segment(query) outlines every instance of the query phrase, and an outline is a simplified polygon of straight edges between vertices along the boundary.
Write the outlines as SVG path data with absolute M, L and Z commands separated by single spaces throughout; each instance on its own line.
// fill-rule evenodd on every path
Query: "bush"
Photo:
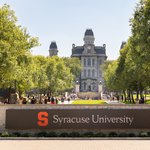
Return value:
M 20 137 L 21 135 L 21 133 L 17 132 L 15 132 L 10 135 L 13 137 Z
M 150 137 L 150 132 L 147 132 L 148 137 Z
M 128 137 L 128 134 L 124 132 L 123 132 L 119 134 L 119 137 Z
M 117 137 L 119 135 L 115 132 L 110 132 L 109 135 L 109 137 Z
M 148 133 L 146 132 L 140 132 L 139 135 L 139 137 L 148 137 Z
M 47 137 L 47 133 L 45 132 L 40 132 L 36 134 L 36 137 Z
M 23 137 L 33 137 L 31 133 L 24 133 L 20 136 Z
M 56 132 L 49 132 L 48 134 L 47 132 L 47 137 L 57 137 L 58 136 Z
M 128 136 L 129 137 L 135 137 L 137 136 L 133 133 L 129 133 Z
M 9 137 L 10 136 L 8 132 L 3 132 L 2 134 L 1 132 L 1 137 Z
M 69 137 L 80 137 L 81 135 L 77 132 L 71 132 L 69 135 Z
M 93 132 L 87 132 L 83 134 L 83 137 L 94 137 L 94 136 Z
M 106 134 L 105 134 L 101 132 L 97 133 L 96 132 L 95 137 L 106 137 Z
M 58 136 L 63 137 L 69 137 L 69 134 L 65 132 L 63 133 L 62 133 Z

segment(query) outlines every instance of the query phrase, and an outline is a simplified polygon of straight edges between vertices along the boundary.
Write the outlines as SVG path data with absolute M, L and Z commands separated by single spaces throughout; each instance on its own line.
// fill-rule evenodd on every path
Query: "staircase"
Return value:
M 83 99 L 96 99 L 94 100 L 99 99 L 100 99 L 100 93 L 96 92 L 80 92 L 77 94 L 78 98 Z

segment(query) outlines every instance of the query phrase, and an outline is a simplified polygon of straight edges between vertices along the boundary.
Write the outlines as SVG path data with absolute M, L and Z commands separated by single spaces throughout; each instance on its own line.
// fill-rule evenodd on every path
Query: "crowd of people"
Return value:
M 42 96 L 38 97 L 33 96 L 31 97 L 21 97 L 18 102 L 20 104 L 61 104 L 68 103 L 69 104 L 71 100 L 71 98 L 69 97 L 63 97 L 65 96 L 59 97 L 55 97 L 51 96 L 51 97 L 46 96 Z
M 77 94 L 73 93 L 71 94 L 66 96 L 62 95 L 54 97 L 55 96 L 48 96 L 43 94 L 41 95 L 38 94 L 25 96 L 19 97 L 20 96 L 16 93 L 12 95 L 14 96 L 9 99 L 7 98 L 1 98 L 0 101 L 1 104 L 71 104 L 71 101 L 77 99 Z
M 70 104 L 71 102 L 69 101 L 74 100 L 78 97 L 77 96 L 76 94 L 70 94 L 70 95 L 66 97 L 67 96 L 61 96 L 57 97 L 51 96 L 45 96 L 41 95 L 39 96 L 35 96 L 29 97 L 31 96 L 25 97 L 21 97 L 17 102 L 17 103 L 22 104 L 68 104 L 66 103 Z

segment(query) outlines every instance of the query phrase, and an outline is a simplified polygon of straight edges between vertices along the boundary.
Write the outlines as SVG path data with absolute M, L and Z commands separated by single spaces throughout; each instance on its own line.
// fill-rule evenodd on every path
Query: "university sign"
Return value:
M 15 130 L 30 130 L 43 129 L 47 129 L 51 130 L 56 129 L 92 129 L 100 129 L 98 130 L 106 129 L 114 130 L 135 129 L 150 129 L 150 118 L 149 120 L 150 109 L 108 109 L 102 108 L 100 109 L 8 109 L 6 112 L 6 129 Z

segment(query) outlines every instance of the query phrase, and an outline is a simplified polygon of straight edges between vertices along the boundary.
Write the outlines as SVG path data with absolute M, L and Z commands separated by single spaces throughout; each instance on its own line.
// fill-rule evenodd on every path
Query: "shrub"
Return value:
M 147 132 L 148 137 L 150 137 L 150 132 Z
M 71 132 L 69 135 L 69 137 L 80 137 L 81 135 L 77 132 Z
M 31 133 L 24 133 L 20 136 L 23 137 L 33 137 Z
M 57 137 L 58 136 L 57 133 L 53 132 L 49 132 L 48 134 L 47 132 L 47 137 Z
M 69 137 L 69 134 L 65 132 L 63 133 L 62 133 L 58 136 L 63 137 Z
M 106 137 L 106 134 L 105 134 L 101 132 L 97 133 L 96 132 L 95 137 Z
M 10 136 L 8 132 L 3 132 L 2 134 L 1 132 L 1 137 L 9 137 Z
M 133 133 L 129 133 L 128 136 L 129 137 L 135 137 L 137 136 Z
M 36 137 L 47 137 L 47 133 L 45 132 L 40 132 L 36 134 Z
M 140 132 L 139 135 L 139 137 L 148 137 L 148 133 L 146 132 Z
M 110 132 L 109 135 L 109 137 L 117 137 L 119 135 L 115 132 Z
M 20 137 L 21 135 L 21 133 L 17 132 L 15 132 L 10 135 L 13 137 Z
M 119 137 L 128 137 L 128 134 L 124 132 L 123 132 L 119 134 Z
M 93 132 L 87 132 L 82 135 L 85 137 L 94 137 L 94 136 Z

